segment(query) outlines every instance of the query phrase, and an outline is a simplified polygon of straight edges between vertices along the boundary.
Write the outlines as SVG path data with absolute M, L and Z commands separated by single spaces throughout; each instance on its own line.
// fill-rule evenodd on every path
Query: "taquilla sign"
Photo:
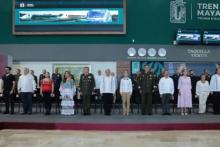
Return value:
M 187 53 L 191 56 L 189 57 L 198 58 L 208 58 L 211 53 L 211 50 L 209 49 L 187 49 Z

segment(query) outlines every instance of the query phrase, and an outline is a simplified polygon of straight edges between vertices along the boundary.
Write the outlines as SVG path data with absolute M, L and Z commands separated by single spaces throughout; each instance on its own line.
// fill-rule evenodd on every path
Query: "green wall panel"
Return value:
M 197 6 L 196 3 L 199 2 L 213 2 L 219 3 L 219 0 L 184 0 L 186 3 L 186 8 L 187 20 L 185 24 L 174 24 L 170 23 L 170 0 L 127 0 L 127 35 L 72 35 L 40 36 L 12 36 L 12 0 L 0 0 L 0 44 L 6 44 L 10 43 L 15 44 L 54 44 L 52 43 L 69 44 L 127 44 L 132 43 L 132 39 L 135 39 L 135 44 L 172 44 L 175 37 L 175 33 L 178 28 L 184 28 L 191 29 L 189 28 L 198 29 L 220 29 L 220 20 L 216 21 L 200 21 L 194 18 L 191 21 L 191 14 L 190 12 L 192 3 L 193 13 Z

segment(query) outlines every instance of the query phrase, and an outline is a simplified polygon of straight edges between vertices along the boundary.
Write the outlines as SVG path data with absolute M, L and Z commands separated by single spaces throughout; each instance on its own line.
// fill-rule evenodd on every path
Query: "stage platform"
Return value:
M 36 114 L 28 115 L 14 114 L 16 115 L 6 115 L 0 114 L 0 129 L 29 129 L 52 130 L 89 130 L 112 131 L 156 131 L 179 130 L 220 130 L 220 115 L 207 114 L 203 115 L 193 114 L 187 116 L 183 116 L 175 114 L 168 116 L 164 116 L 157 114 L 151 116 L 145 115 L 147 116 L 137 115 L 138 114 L 128 116 L 116 115 L 106 116 L 99 114 L 93 114 L 89 116 L 84 116 L 79 114 L 72 116 L 63 116 L 58 114 L 54 114 L 47 116 L 37 113 Z

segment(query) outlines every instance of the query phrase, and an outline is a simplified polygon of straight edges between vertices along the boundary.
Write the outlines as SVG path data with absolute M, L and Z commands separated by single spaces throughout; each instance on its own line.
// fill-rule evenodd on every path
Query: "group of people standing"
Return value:
M 213 106 L 214 114 L 220 114 L 220 68 L 217 68 L 216 73 L 212 76 L 205 74 L 201 75 L 201 79 L 195 81 L 195 87 L 192 83 L 194 80 L 187 69 L 184 69 L 180 72 L 170 77 L 168 69 L 163 71 L 159 78 L 153 73 L 149 66 L 145 65 L 144 67 L 144 71 L 133 79 L 129 78 L 129 71 L 125 70 L 122 77 L 117 79 L 110 69 L 106 69 L 103 75 L 98 70 L 98 75 L 94 76 L 90 71 L 89 67 L 84 67 L 83 72 L 80 77 L 79 86 L 77 87 L 73 76 L 70 71 L 65 71 L 64 76 L 61 75 L 57 68 L 50 78 L 50 73 L 43 69 L 38 81 L 32 69 L 30 72 L 28 68 L 24 68 L 22 75 L 20 69 L 17 69 L 15 75 L 11 75 L 11 67 L 5 67 L 5 75 L 0 80 L 0 97 L 3 97 L 5 104 L 5 114 L 14 114 L 14 98 L 21 97 L 23 105 L 23 114 L 32 114 L 32 97 L 36 97 L 35 92 L 39 86 L 39 92 L 44 101 L 45 111 L 45 115 L 49 115 L 51 112 L 51 104 L 53 99 L 60 103 L 61 109 L 61 114 L 66 115 L 74 115 L 74 98 L 77 92 L 82 101 L 83 111 L 83 115 L 90 115 L 91 97 L 95 95 L 103 99 L 104 115 L 111 115 L 112 105 L 116 98 L 116 94 L 117 88 L 122 100 L 123 114 L 125 116 L 129 115 L 131 98 L 134 94 L 134 91 L 138 91 L 141 98 L 141 109 L 142 115 L 152 115 L 152 109 L 154 94 L 157 90 L 160 95 L 162 103 L 162 109 L 163 115 L 170 115 L 170 100 L 177 98 L 177 106 L 181 111 L 181 115 L 189 115 L 189 109 L 192 108 L 192 97 L 194 96 L 193 89 L 195 89 L 195 98 L 199 99 L 199 113 L 206 113 L 206 102 L 209 95 L 211 94 L 213 98 Z
M 54 91 L 58 89 L 57 88 L 55 83 L 59 82 L 60 84 L 62 79 L 60 80 L 54 78 L 54 80 L 50 79 L 50 73 L 45 70 L 42 71 L 44 72 L 40 75 L 38 83 L 37 77 L 34 74 L 33 70 L 30 71 L 28 68 L 24 68 L 23 73 L 22 75 L 20 69 L 16 69 L 16 73 L 14 76 L 11 72 L 11 67 L 5 67 L 5 73 L 1 79 L 0 82 L 0 93 L 5 103 L 5 110 L 4 114 L 14 114 L 14 103 L 15 99 L 20 97 L 22 99 L 23 109 L 23 113 L 21 114 L 32 114 L 32 99 L 33 97 L 37 97 L 36 93 L 38 85 L 40 88 L 40 94 L 44 99 L 45 104 L 44 102 L 46 113 L 44 114 L 50 114 L 51 104 L 51 97 L 54 97 L 57 93 Z M 53 76 L 56 74 L 54 72 Z
M 216 68 L 216 72 L 212 77 L 208 73 L 206 69 L 199 79 L 197 78 L 192 70 L 189 70 L 185 68 L 183 70 L 179 71 L 172 76 L 170 76 L 168 70 L 163 70 L 158 78 L 146 64 L 142 73 L 137 74 L 136 78 L 133 80 L 136 86 L 136 93 L 140 93 L 142 114 L 145 115 L 145 114 L 152 115 L 152 100 L 155 94 L 157 88 L 161 98 L 162 106 L 162 115 L 170 115 L 170 100 L 176 99 L 177 106 L 181 111 L 180 115 L 188 115 L 193 105 L 193 98 L 198 98 L 199 104 L 199 114 L 204 114 L 206 111 L 206 105 L 208 97 L 212 97 L 214 114 L 220 114 L 220 68 Z
M 220 90 L 219 86 L 220 84 L 220 69 L 219 66 L 216 70 L 216 73 L 212 76 L 211 77 L 208 73 L 206 69 L 203 74 L 198 79 L 194 74 L 194 72 L 184 69 L 180 72 L 176 73 L 173 77 L 173 79 L 169 78 L 168 78 L 167 73 L 169 71 L 165 71 L 164 77 L 166 77 L 170 80 L 165 83 L 161 78 L 159 84 L 159 90 L 161 95 L 161 89 L 168 89 L 168 87 L 172 87 L 169 92 L 171 99 L 171 94 L 172 96 L 173 100 L 176 92 L 177 96 L 177 107 L 181 109 L 181 115 L 188 115 L 189 113 L 190 108 L 192 108 L 193 98 L 198 99 L 199 103 L 199 109 L 198 114 L 202 114 L 206 113 L 206 105 L 208 97 L 212 97 L 213 107 L 213 113 L 216 114 L 220 114 L 220 94 L 219 96 Z M 160 89 L 160 83 L 163 83 L 164 86 Z M 162 103 L 164 100 L 162 95 L 162 97 Z M 168 108 L 169 104 L 167 101 L 167 106 Z M 167 111 L 164 112 L 167 113 Z

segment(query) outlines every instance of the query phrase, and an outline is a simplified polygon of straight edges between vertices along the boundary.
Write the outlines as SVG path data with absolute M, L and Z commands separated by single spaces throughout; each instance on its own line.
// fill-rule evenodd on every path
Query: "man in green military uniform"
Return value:
M 141 105 L 142 115 L 146 115 L 147 112 L 148 115 L 152 115 L 152 104 L 153 90 L 155 82 L 154 76 L 150 71 L 150 70 L 149 66 L 145 65 L 144 68 L 144 73 L 140 76 L 139 83 L 139 87 L 138 87 L 140 91 L 141 95 Z
M 89 73 L 89 67 L 84 67 L 84 69 L 83 73 L 80 77 L 80 81 L 79 85 L 80 89 L 80 92 L 83 98 L 83 111 L 84 115 L 90 115 L 90 109 L 91 97 L 95 87 L 95 82 L 93 74 Z

